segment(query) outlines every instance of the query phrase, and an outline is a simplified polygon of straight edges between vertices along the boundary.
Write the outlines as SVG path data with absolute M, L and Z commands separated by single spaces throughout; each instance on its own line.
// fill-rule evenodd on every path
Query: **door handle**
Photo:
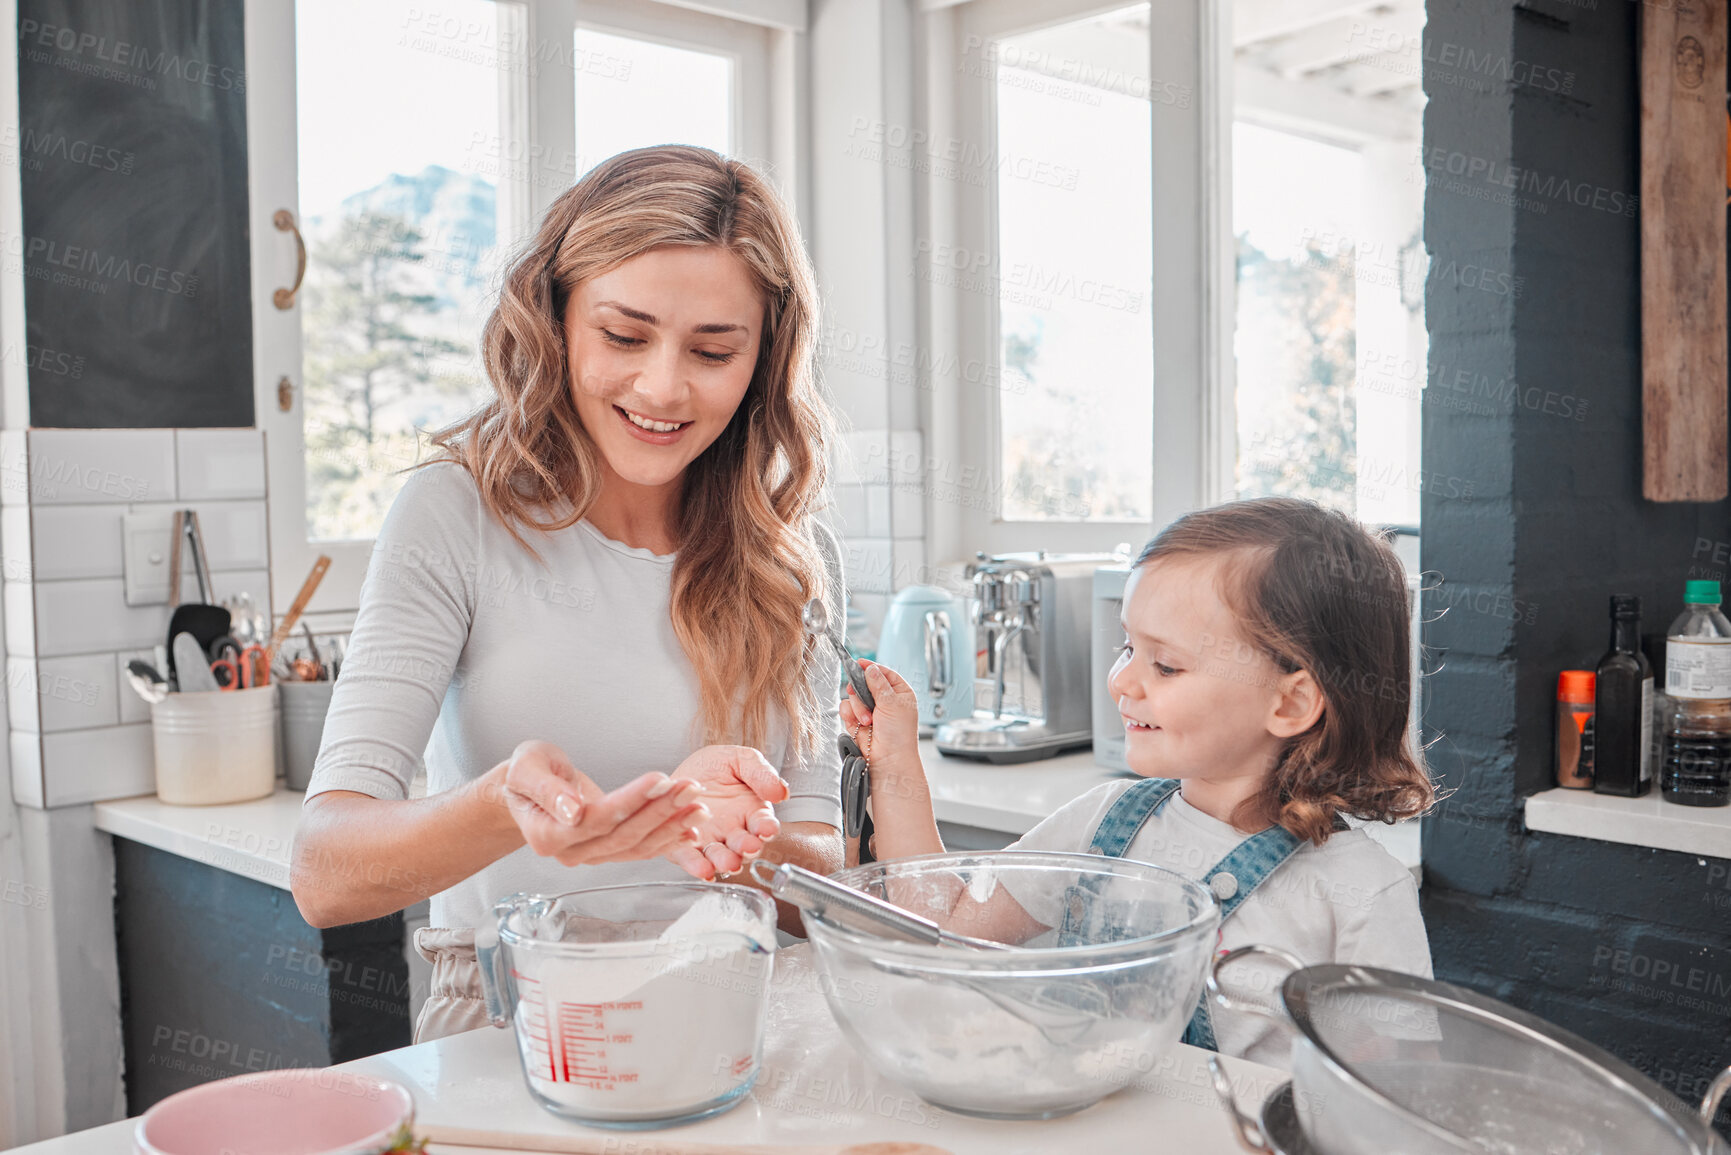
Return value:
M 273 216 L 273 224 L 278 231 L 293 233 L 297 249 L 297 269 L 293 285 L 287 289 L 279 288 L 273 292 L 273 302 L 279 310 L 288 310 L 294 306 L 296 296 L 304 278 L 307 264 L 307 252 L 303 237 L 295 222 L 294 214 L 289 209 L 279 209 Z

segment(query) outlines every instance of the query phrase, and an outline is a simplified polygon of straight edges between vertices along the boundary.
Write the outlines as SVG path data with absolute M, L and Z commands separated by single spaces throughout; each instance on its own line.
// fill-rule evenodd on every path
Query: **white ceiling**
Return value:
M 1359 140 L 1416 139 L 1423 106 L 1421 37 L 1425 19 L 1423 0 L 1235 0 L 1234 39 L 1238 109 L 1241 114 L 1259 114 L 1273 121 L 1336 127 L 1346 137 Z

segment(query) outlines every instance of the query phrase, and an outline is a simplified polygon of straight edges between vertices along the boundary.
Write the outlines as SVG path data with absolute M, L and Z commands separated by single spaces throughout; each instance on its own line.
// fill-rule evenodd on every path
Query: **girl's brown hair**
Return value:
M 1271 819 L 1301 838 L 1321 845 L 1333 831 L 1337 814 L 1387 823 L 1424 813 L 1434 801 L 1433 785 L 1413 750 L 1408 731 L 1410 696 L 1410 614 L 1404 569 L 1391 548 L 1345 515 L 1301 499 L 1269 498 L 1239 501 L 1188 514 L 1174 522 L 1142 550 L 1137 566 L 1169 558 L 1231 555 L 1221 568 L 1223 601 L 1234 611 L 1247 641 L 1264 651 L 1284 673 L 1306 669 L 1321 689 L 1326 706 L 1313 727 L 1287 741 L 1262 792 L 1244 804 L 1244 826 Z
M 705 742 L 765 743 L 772 705 L 788 717 L 795 750 L 813 750 L 819 708 L 805 675 L 810 650 L 800 618 L 806 600 L 825 597 L 828 586 L 811 516 L 824 487 L 831 417 L 814 383 L 812 365 L 818 306 L 813 275 L 792 217 L 770 186 L 747 165 L 695 146 L 662 146 L 625 152 L 601 163 L 552 203 L 531 243 L 511 263 L 482 338 L 485 369 L 497 395 L 474 415 L 436 434 L 433 442 L 472 473 L 487 510 L 533 551 L 518 527 L 547 532 L 569 527 L 587 515 L 603 484 L 600 453 L 578 417 L 569 376 L 564 320 L 567 302 L 578 284 L 653 249 L 669 246 L 722 247 L 744 263 L 764 301 L 763 332 L 754 376 L 728 427 L 687 469 L 673 527 L 677 544 L 671 584 L 671 615 L 676 635 L 698 674 Z

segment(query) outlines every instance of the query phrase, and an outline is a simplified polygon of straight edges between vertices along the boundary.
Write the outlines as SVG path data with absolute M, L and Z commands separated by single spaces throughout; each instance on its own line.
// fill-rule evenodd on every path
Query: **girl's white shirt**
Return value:
M 1431 977 L 1431 959 L 1414 874 L 1360 829 L 1333 834 L 1323 846 L 1306 843 L 1252 893 L 1221 928 L 1220 952 L 1256 943 L 1281 948 L 1312 966 L 1330 963 L 1358 964 Z M 1175 793 L 1141 828 L 1123 857 L 1166 867 L 1198 881 L 1248 836 L 1228 824 L 1200 811 Z M 1049 816 L 1009 849 L 1088 853 L 1095 830 L 1113 803 L 1134 783 L 1128 779 L 1096 787 Z M 1213 1022 L 1219 1052 L 1287 1069 L 1293 1032 L 1257 1015 L 1212 1008 Z M 1221 975 L 1229 993 L 1240 992 L 1268 1006 L 1276 1000 L 1284 968 L 1252 958 L 1235 964 Z

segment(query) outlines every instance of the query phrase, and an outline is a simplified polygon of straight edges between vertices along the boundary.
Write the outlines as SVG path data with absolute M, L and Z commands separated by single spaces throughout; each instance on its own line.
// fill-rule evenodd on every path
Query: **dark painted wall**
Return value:
M 1523 831 L 1521 799 L 1550 785 L 1556 672 L 1593 665 L 1608 643 L 1608 594 L 1641 595 L 1646 631 L 1663 630 L 1679 610 L 1686 578 L 1720 577 L 1731 518 L 1727 504 L 1654 505 L 1641 499 L 1637 5 L 1624 0 L 1430 0 L 1425 45 L 1428 289 L 1431 378 L 1422 439 L 1425 471 L 1472 481 L 1471 503 L 1423 497 L 1422 565 L 1443 579 L 1426 595 L 1428 666 L 1425 730 L 1432 767 L 1455 792 L 1424 825 L 1425 907 L 1437 974 L 1523 1006 L 1608 1048 L 1690 1098 L 1731 1058 L 1731 862 Z
M 177 1090 L 252 1071 L 327 1066 L 410 1044 L 410 993 L 402 915 L 321 931 L 303 921 L 289 892 L 206 864 L 116 837 L 116 928 L 120 968 L 128 1114 L 137 1114 Z
M 24 236 L 7 239 L 6 258 L 24 267 L 30 424 L 50 427 L 251 426 L 253 409 L 243 0 L 20 0 L 18 7 L 20 124 L 18 140 L 5 142 L 21 169 Z

